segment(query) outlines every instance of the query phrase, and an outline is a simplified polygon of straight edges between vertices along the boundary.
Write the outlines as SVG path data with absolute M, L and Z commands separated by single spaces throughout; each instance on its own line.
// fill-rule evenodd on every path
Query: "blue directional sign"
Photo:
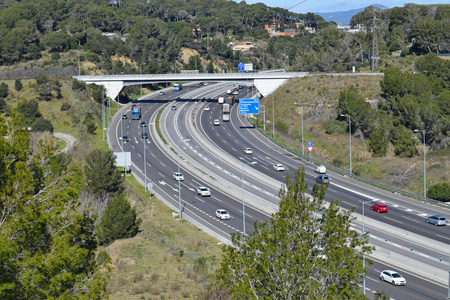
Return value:
M 242 71 L 243 73 L 244 69 L 244 65 L 241 61 L 238 65 L 238 71 Z
M 239 99 L 239 114 L 258 114 L 259 112 L 259 99 Z
M 312 147 L 313 145 L 313 143 L 312 142 L 308 142 L 307 146 L 308 144 L 308 147 Z

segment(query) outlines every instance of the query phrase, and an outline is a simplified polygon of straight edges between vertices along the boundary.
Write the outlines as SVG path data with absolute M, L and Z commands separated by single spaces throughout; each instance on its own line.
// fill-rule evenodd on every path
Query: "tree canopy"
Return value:
M 224 258 L 218 274 L 218 284 L 229 291 L 233 297 L 239 299 L 257 298 L 266 299 L 361 299 L 365 298 L 358 284 L 366 272 L 362 264 L 362 255 L 370 253 L 371 248 L 367 246 L 367 235 L 362 235 L 350 229 L 352 219 L 350 211 L 344 212 L 339 209 L 338 200 L 333 200 L 327 208 L 324 199 L 326 187 L 314 186 L 311 198 L 306 195 L 306 186 L 304 182 L 305 171 L 298 169 L 292 181 L 288 173 L 286 177 L 286 188 L 279 191 L 280 200 L 279 211 L 272 216 L 271 220 L 262 223 L 254 222 L 255 230 L 247 235 L 233 234 L 232 238 L 233 246 L 224 247 Z

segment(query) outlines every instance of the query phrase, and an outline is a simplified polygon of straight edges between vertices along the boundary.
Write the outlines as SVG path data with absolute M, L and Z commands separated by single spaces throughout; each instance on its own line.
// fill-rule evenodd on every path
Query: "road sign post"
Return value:
M 308 142 L 307 147 L 309 151 L 310 155 L 310 159 L 311 157 L 311 153 L 313 149 L 313 143 L 312 142 Z

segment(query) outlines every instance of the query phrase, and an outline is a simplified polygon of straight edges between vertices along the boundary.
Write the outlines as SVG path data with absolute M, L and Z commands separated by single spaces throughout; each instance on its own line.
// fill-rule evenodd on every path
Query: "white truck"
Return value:
M 227 91 L 228 96 L 229 95 L 232 94 L 232 90 L 230 89 L 228 90 Z
M 218 98 L 218 104 L 223 104 L 224 102 L 224 98 L 225 97 L 221 96 L 219 97 Z
M 224 122 L 228 122 L 230 119 L 230 104 L 226 103 L 224 103 L 222 107 L 222 114 L 223 114 L 222 118 Z

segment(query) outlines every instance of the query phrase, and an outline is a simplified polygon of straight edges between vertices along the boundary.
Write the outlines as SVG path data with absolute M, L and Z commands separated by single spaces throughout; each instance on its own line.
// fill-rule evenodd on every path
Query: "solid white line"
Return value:
M 438 234 L 436 235 L 442 238 L 450 240 L 450 238 L 448 237 L 446 237 Z
M 398 220 L 387 217 L 385 217 L 385 218 L 398 223 L 403 224 L 403 222 L 398 221 Z

